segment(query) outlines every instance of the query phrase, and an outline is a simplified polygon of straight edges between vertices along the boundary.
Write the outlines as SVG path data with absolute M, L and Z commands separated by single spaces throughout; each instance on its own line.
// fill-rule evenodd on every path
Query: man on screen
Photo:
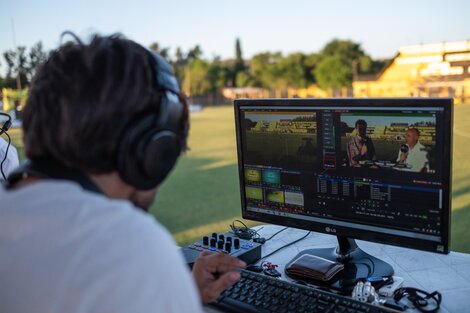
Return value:
M 375 159 L 375 149 L 371 138 L 366 134 L 367 128 L 367 122 L 362 119 L 358 119 L 355 124 L 355 135 L 351 137 L 347 144 L 347 152 L 350 166 L 360 166 L 360 161 L 371 161 Z
M 405 166 L 402 170 L 417 172 L 426 172 L 429 162 L 427 156 L 427 151 L 425 146 L 419 142 L 420 132 L 417 128 L 409 128 L 406 133 L 405 139 L 407 143 L 400 147 L 398 154 L 397 162 L 400 164 L 404 164 Z

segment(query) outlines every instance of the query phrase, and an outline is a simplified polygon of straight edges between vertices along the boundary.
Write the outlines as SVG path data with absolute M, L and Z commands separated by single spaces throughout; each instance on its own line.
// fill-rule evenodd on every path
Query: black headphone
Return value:
M 184 109 L 184 105 L 179 98 L 180 89 L 172 68 L 163 57 L 155 53 L 148 51 L 156 73 L 156 90 L 162 93 L 160 104 L 160 112 L 151 113 L 140 116 L 130 121 L 122 136 L 117 154 L 117 169 L 122 179 L 126 182 L 140 190 L 147 190 L 155 187 L 162 182 L 174 166 L 179 155 L 184 148 L 187 131 L 187 126 L 182 131 L 181 120 Z
M 8 139 L 8 143 L 7 147 L 5 151 L 5 154 L 3 158 L 0 162 L 0 171 L 1 175 L 2 175 L 0 179 L 6 180 L 7 178 L 3 170 L 3 165 L 7 158 L 11 142 L 11 139 L 7 132 L 11 126 L 12 124 L 11 120 L 11 116 L 8 114 L 0 112 L 0 116 L 6 116 L 7 120 L 1 125 L 0 130 L 0 134 L 1 136 L 4 132 L 7 135 Z
M 442 295 L 437 291 L 430 293 L 416 288 L 408 287 L 403 287 L 405 288 L 400 288 L 395 291 L 393 297 L 396 302 L 400 301 L 404 297 L 411 301 L 415 308 L 421 312 L 429 313 L 433 313 L 439 310 L 442 299 Z
M 0 128 L 0 135 L 8 131 L 12 124 L 11 120 L 11 116 L 8 114 L 1 112 L 0 113 L 1 116 L 6 116 L 7 118 L 7 119 L 2 125 Z
M 162 182 L 174 166 L 178 157 L 185 146 L 185 141 L 188 129 L 187 124 L 182 130 L 181 121 L 184 110 L 184 105 L 179 98 L 179 88 L 177 80 L 173 73 L 172 67 L 158 54 L 148 51 L 149 57 L 156 73 L 156 91 L 162 93 L 159 112 L 151 112 L 132 119 L 128 122 L 121 136 L 116 158 L 117 170 L 121 178 L 127 183 L 140 190 L 147 190 L 155 187 Z M 11 187 L 18 181 L 29 176 L 48 178 L 73 180 L 87 190 L 101 193 L 98 187 L 83 173 L 77 170 L 66 167 L 52 159 L 34 159 L 27 162 L 10 174 L 7 181 L 7 187 Z

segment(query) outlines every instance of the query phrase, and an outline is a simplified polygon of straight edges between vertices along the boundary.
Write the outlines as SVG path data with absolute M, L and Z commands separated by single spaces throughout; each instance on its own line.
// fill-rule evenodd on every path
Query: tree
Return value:
M 246 69 L 242 55 L 241 45 L 240 40 L 239 38 L 236 39 L 235 50 L 235 54 L 236 54 L 234 66 L 233 68 L 232 85 L 236 87 L 237 86 L 237 76 L 241 73 L 245 72 Z
M 211 89 L 211 85 L 208 79 L 209 64 L 205 61 L 201 59 L 194 59 L 189 66 L 189 72 L 187 76 L 185 76 L 184 84 L 185 86 L 189 85 L 189 91 L 191 96 L 199 96 L 207 94 Z
M 188 96 L 193 95 L 192 92 L 193 88 L 192 83 L 191 70 L 192 62 L 200 58 L 202 54 L 202 51 L 198 44 L 188 51 L 189 52 L 185 55 L 179 46 L 177 48 L 175 54 L 175 58 L 174 62 L 172 62 L 176 75 L 181 82 L 183 82 L 184 90 Z
M 19 90 L 22 86 L 22 84 L 28 83 L 27 79 L 28 67 L 26 52 L 26 47 L 22 46 L 18 46 L 15 50 L 7 50 L 3 55 L 5 60 L 7 64 L 7 79 L 15 77 L 17 81 L 17 87 Z
M 354 42 L 350 40 L 333 39 L 333 40 L 326 44 L 321 53 L 323 57 L 331 56 L 335 56 L 339 55 L 349 60 L 358 60 L 365 55 L 364 51 L 359 44 Z
M 239 87 L 246 87 L 253 86 L 255 83 L 254 78 L 249 74 L 245 72 L 239 72 L 236 77 L 236 86 Z
M 305 73 L 305 77 L 308 85 L 316 82 L 316 77 L 315 79 L 314 71 L 321 59 L 321 55 L 317 53 L 306 54 L 303 64 Z
M 157 42 L 153 42 L 149 47 L 149 49 L 159 54 L 164 58 L 169 61 L 169 54 L 170 48 L 168 47 L 160 47 L 160 46 Z
M 187 59 L 190 63 L 192 60 L 199 59 L 202 55 L 202 51 L 199 45 L 196 45 L 196 46 L 190 49 L 187 55 Z
M 30 82 L 32 78 L 33 78 L 40 64 L 41 64 L 46 60 L 47 56 L 46 52 L 43 49 L 42 42 L 40 41 L 31 47 L 29 54 L 29 60 L 27 68 L 27 75 Z
M 332 88 L 335 89 L 343 87 L 350 87 L 352 82 L 353 74 L 351 61 L 346 58 L 346 57 L 338 55 L 326 57 L 320 62 L 314 72 L 317 82 L 320 87 L 324 89 Z
M 267 88 L 269 89 L 273 89 L 277 88 L 277 81 L 280 74 L 279 67 L 276 65 L 282 57 L 282 54 L 279 52 L 271 53 L 273 52 L 265 52 L 254 55 L 251 61 L 250 73 L 254 80 L 254 86 Z
M 278 88 L 285 89 L 288 87 L 296 87 L 298 88 L 307 86 L 307 79 L 305 71 L 305 61 L 306 57 L 303 53 L 297 52 L 299 53 L 293 53 L 285 57 L 280 59 L 278 65 L 278 71 L 280 74 L 277 80 L 277 84 Z
M 229 68 L 221 63 L 219 58 L 215 57 L 213 61 L 209 65 L 207 76 L 207 78 L 210 84 L 210 92 L 214 94 L 220 91 L 223 87 L 227 85 L 227 83 L 231 78 L 231 72 Z
M 379 72 L 383 67 L 386 63 L 383 61 L 375 61 L 362 49 L 361 45 L 350 40 L 344 40 L 334 39 L 327 44 L 323 49 L 321 53 L 321 57 L 335 56 L 335 55 L 343 57 L 351 61 L 352 65 L 354 61 L 358 65 L 357 70 L 359 74 L 371 74 Z

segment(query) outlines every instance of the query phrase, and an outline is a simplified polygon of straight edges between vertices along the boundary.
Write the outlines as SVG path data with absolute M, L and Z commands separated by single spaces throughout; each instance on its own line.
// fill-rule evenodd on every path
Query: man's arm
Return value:
M 360 153 L 354 143 L 354 137 L 351 137 L 347 144 L 347 152 L 349 160 L 349 165 L 352 166 L 356 166 L 358 163 L 355 158 Z

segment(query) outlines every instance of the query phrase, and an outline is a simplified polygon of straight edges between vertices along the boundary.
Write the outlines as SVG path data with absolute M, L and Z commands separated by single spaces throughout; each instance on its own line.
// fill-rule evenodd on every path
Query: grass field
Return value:
M 179 160 L 178 165 L 169 178 L 161 186 L 155 202 L 151 210 L 158 220 L 168 228 L 180 244 L 186 243 L 197 239 L 206 234 L 216 231 L 227 231 L 228 227 L 232 220 L 240 218 L 240 196 L 237 165 L 233 107 L 229 106 L 207 108 L 200 112 L 192 115 L 189 143 L 191 150 Z M 452 250 L 470 253 L 470 194 L 470 105 L 455 106 L 454 124 L 453 175 L 452 198 L 453 202 L 452 219 Z M 11 130 L 10 133 L 16 146 L 22 156 L 21 130 Z

